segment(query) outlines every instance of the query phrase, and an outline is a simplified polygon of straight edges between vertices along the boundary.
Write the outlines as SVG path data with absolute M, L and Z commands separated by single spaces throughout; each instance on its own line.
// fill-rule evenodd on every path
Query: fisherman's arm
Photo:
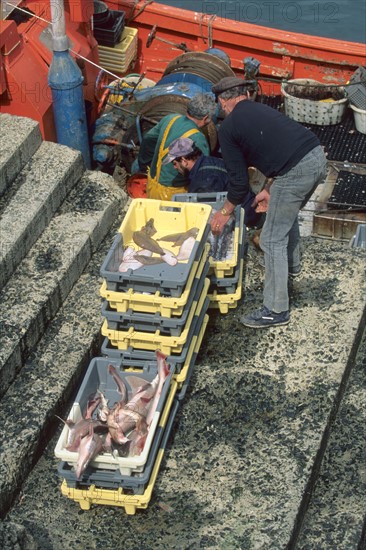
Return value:
M 138 156 L 138 162 L 140 169 L 145 170 L 151 163 L 154 156 L 156 146 L 159 137 L 161 126 L 160 122 L 157 124 L 147 132 L 144 135 L 140 148 Z
M 257 213 L 263 213 L 267 211 L 268 209 L 270 197 L 270 188 L 272 184 L 273 180 L 274 179 L 268 179 L 264 187 L 255 197 L 253 201 L 251 206 L 254 208 Z
M 213 217 L 211 221 L 211 228 L 214 233 L 221 233 L 224 226 L 228 221 L 236 206 L 243 203 L 250 192 L 249 178 L 248 173 L 248 167 L 245 161 L 242 151 L 232 138 L 225 133 L 220 132 L 219 136 L 222 154 L 228 174 L 229 180 L 227 198 L 223 206 Z

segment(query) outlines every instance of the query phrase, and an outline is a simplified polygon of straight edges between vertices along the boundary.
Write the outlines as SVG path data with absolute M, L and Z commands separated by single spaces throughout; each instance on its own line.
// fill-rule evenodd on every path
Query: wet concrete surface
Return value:
M 189 549 L 279 549 L 288 546 L 295 526 L 301 519 L 301 508 L 306 500 L 309 480 L 317 463 L 317 455 L 325 440 L 330 420 L 336 412 L 339 391 L 355 360 L 355 339 L 360 337 L 366 294 L 365 265 L 366 257 L 364 251 L 349 248 L 346 244 L 311 238 L 303 238 L 303 275 L 290 284 L 291 322 L 288 326 L 257 331 L 240 326 L 239 317 L 261 304 L 263 273 L 254 250 L 250 248 L 245 270 L 244 298 L 237 308 L 224 315 L 209 310 L 210 319 L 187 394 L 178 412 L 149 505 L 146 510 L 137 510 L 135 515 L 127 515 L 122 508 L 93 505 L 89 511 L 82 511 L 77 503 L 61 495 L 54 448 L 61 430 L 60 426 L 20 493 L 14 506 L 4 520 L 24 526 L 38 548 L 58 550 L 67 547 L 78 550 L 88 548 L 142 550 L 166 548 Z M 348 546 L 339 545 L 336 550 L 349 550 Z M 356 445 L 365 445 L 360 433 L 361 440 Z
M 299 539 L 298 550 L 309 550 L 313 548 L 346 549 L 354 549 L 363 550 L 366 546 L 365 536 L 366 532 L 366 333 L 365 331 L 354 366 L 351 372 L 340 407 L 331 430 L 329 442 L 316 486 L 314 490 Z

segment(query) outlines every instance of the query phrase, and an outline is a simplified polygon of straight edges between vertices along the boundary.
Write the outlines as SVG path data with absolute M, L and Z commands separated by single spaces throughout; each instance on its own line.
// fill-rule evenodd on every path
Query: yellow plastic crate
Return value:
M 151 498 L 153 489 L 161 463 L 165 451 L 162 447 L 158 452 L 148 485 L 142 495 L 134 495 L 128 494 L 130 489 L 124 490 L 123 488 L 113 489 L 103 489 L 92 485 L 86 489 L 79 489 L 68 487 L 66 480 L 61 483 L 61 493 L 68 498 L 73 500 L 78 503 L 83 510 L 89 510 L 92 504 L 124 507 L 127 514 L 131 515 L 135 514 L 137 509 L 146 509 Z M 159 426 L 166 427 L 170 413 L 178 387 L 178 383 L 173 379 L 172 387 L 163 411 L 160 417 Z
M 135 246 L 132 236 L 133 232 L 141 229 L 152 218 L 154 219 L 157 232 L 152 238 L 157 239 L 171 233 L 179 233 L 184 232 L 194 227 L 198 227 L 198 233 L 195 241 L 201 241 L 203 237 L 210 215 L 212 209 L 210 205 L 202 204 L 183 203 L 168 201 L 160 201 L 153 199 L 133 199 L 118 231 L 123 234 L 123 242 L 125 247 L 131 246 Z M 178 247 L 173 247 L 171 242 L 163 242 L 163 247 L 176 252 Z
M 120 42 L 113 47 L 98 45 L 99 59 L 99 63 L 102 68 L 120 73 L 125 73 L 137 56 L 138 34 L 138 30 L 133 28 L 125 27 L 122 34 Z
M 203 318 L 202 325 L 200 331 L 198 335 L 193 336 L 189 344 L 189 348 L 185 362 L 179 373 L 173 373 L 173 379 L 177 384 L 177 390 L 181 389 L 186 379 L 187 375 L 194 353 L 198 353 L 201 345 L 203 337 L 209 321 L 209 315 L 205 314 Z M 136 371 L 136 367 L 132 368 L 133 367 L 124 369 L 127 371 Z
M 205 279 L 204 287 L 198 301 L 193 302 L 187 321 L 185 328 L 179 336 L 170 336 L 162 335 L 160 329 L 152 333 L 139 331 L 135 331 L 134 327 L 130 327 L 128 331 L 121 331 L 109 329 L 107 320 L 104 321 L 101 331 L 102 335 L 108 338 L 112 345 L 122 350 L 127 350 L 129 347 L 154 351 L 159 348 L 164 354 L 169 355 L 172 353 L 180 353 L 187 341 L 189 331 L 194 315 L 200 312 L 209 289 L 210 279 Z
M 178 383 L 178 389 L 181 389 L 187 377 L 188 372 L 190 365 L 192 359 L 193 353 L 198 353 L 202 343 L 203 337 L 205 333 L 209 319 L 209 315 L 207 314 L 203 317 L 202 327 L 199 334 L 192 339 L 192 343 L 193 347 L 188 356 L 185 364 L 179 373 L 173 375 L 173 379 Z
M 150 480 L 143 495 L 132 495 L 126 494 L 122 487 L 116 490 L 112 489 L 106 489 L 98 488 L 93 485 L 86 489 L 69 488 L 65 480 L 61 483 L 61 493 L 68 498 L 78 503 L 83 510 L 89 510 L 93 504 L 112 506 L 123 507 L 128 515 L 134 515 L 137 509 L 146 509 L 151 499 L 152 493 L 164 453 L 164 449 L 159 449 Z
M 229 310 L 237 307 L 237 304 L 240 299 L 242 295 L 242 289 L 243 283 L 242 279 L 243 273 L 244 259 L 240 259 L 240 267 L 238 284 L 237 289 L 235 293 L 229 294 L 220 294 L 215 290 L 212 294 L 208 294 L 210 301 L 209 308 L 214 309 L 219 309 L 221 314 L 226 314 Z
M 159 313 L 163 316 L 169 318 L 172 316 L 181 316 L 190 294 L 194 278 L 202 273 L 204 265 L 207 260 L 210 245 L 206 243 L 200 260 L 194 261 L 185 287 L 180 297 L 171 297 L 162 295 L 159 291 L 152 294 L 141 293 L 137 293 L 130 289 L 126 292 L 111 291 L 107 289 L 106 281 L 103 281 L 100 291 L 101 296 L 108 301 L 111 308 L 119 312 L 125 313 L 129 309 L 140 312 L 149 313 Z

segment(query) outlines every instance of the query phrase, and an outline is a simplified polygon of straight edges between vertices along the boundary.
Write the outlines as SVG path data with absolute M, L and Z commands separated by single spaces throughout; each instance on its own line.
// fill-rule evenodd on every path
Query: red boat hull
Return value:
M 310 78 L 327 83 L 345 84 L 357 67 L 366 63 L 364 45 L 295 33 L 288 32 L 171 7 L 147 0 L 135 4 L 134 0 L 108 1 L 109 8 L 125 11 L 127 25 L 138 29 L 138 49 L 136 63 L 127 72 L 145 73 L 148 78 L 158 81 L 168 63 L 183 52 L 176 45 L 184 44 L 190 51 L 203 51 L 210 47 L 220 48 L 230 56 L 232 69 L 239 75 L 243 74 L 243 58 L 254 57 L 260 61 L 260 83 L 265 94 L 279 94 L 282 79 Z M 0 59 L 0 71 L 1 111 L 29 117 L 39 121 L 44 139 L 55 141 L 55 133 L 50 92 L 47 82 L 48 69 L 52 55 L 51 49 L 45 45 L 41 38 L 47 32 L 48 22 L 33 18 L 17 27 L 13 21 L 4 21 L 0 33 L 1 54 Z M 90 0 L 66 2 L 66 27 L 74 52 L 97 64 L 99 60 L 97 44 L 93 36 L 90 22 L 94 4 Z M 98 70 L 94 65 L 81 62 L 84 78 L 84 95 L 90 106 L 91 122 L 95 117 L 94 84 Z M 49 2 L 23 2 L 37 15 L 49 21 Z M 147 47 L 148 36 L 154 25 L 158 26 L 156 36 L 151 45 Z

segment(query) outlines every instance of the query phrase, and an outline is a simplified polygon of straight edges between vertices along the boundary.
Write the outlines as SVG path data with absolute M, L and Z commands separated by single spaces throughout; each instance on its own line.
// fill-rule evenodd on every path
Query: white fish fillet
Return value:
M 165 254 L 160 257 L 169 265 L 174 266 L 178 263 L 178 259 L 177 258 L 172 252 L 168 250 L 163 248 Z
M 189 237 L 184 241 L 180 247 L 177 257 L 178 261 L 188 260 L 192 252 L 195 242 L 195 238 L 191 237 Z
M 130 246 L 124 250 L 123 257 L 122 256 L 123 261 L 129 260 L 129 259 L 133 258 L 134 255 L 136 251 L 134 247 Z
M 137 252 L 135 250 L 131 256 L 131 252 L 129 252 L 125 260 L 125 253 L 123 257 L 124 258 L 120 265 L 119 266 L 118 271 L 123 273 L 126 272 L 131 269 L 131 270 L 135 270 L 143 266 L 143 264 L 139 261 L 134 258 L 134 254 Z M 148 250 L 141 250 L 137 253 L 148 257 L 152 256 L 152 252 Z M 134 250 L 133 247 L 128 247 L 125 252 L 130 248 Z

